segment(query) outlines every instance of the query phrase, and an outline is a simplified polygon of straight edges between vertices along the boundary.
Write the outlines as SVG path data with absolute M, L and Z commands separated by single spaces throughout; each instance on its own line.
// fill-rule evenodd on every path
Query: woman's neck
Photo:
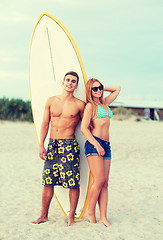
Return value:
M 93 101 L 96 102 L 94 103 L 101 104 L 100 99 L 95 97 L 94 96 Z

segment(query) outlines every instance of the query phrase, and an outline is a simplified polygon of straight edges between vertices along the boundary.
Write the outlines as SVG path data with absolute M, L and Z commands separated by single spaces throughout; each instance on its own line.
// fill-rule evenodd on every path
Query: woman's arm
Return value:
M 85 108 L 83 117 L 81 125 L 81 131 L 87 140 L 93 145 L 94 145 L 97 150 L 99 154 L 99 155 L 103 156 L 105 153 L 104 149 L 101 146 L 93 136 L 90 130 L 90 128 L 89 128 L 92 117 L 93 107 L 92 109 L 92 104 L 90 103 L 88 103 Z
M 109 95 L 110 96 L 105 97 L 104 100 L 104 104 L 109 105 L 116 99 L 120 92 L 121 88 L 120 86 L 104 86 L 104 91 L 111 92 Z

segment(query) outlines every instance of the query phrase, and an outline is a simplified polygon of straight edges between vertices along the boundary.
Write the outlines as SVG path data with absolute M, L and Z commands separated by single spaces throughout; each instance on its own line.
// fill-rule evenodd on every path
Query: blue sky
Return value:
M 123 99 L 138 101 L 163 101 L 163 29 L 162 25 L 163 21 L 163 0 L 102 0 L 98 1 L 94 0 L 27 0 L 0 0 L 0 31 L 1 35 L 0 40 L 0 97 L 30 99 L 29 89 L 28 64 L 29 51 L 31 36 L 36 22 L 41 13 L 46 11 L 59 19 L 67 28 L 76 42 L 86 70 L 87 78 L 96 77 L 105 85 L 121 85 L 122 89 L 118 100 L 125 100 Z

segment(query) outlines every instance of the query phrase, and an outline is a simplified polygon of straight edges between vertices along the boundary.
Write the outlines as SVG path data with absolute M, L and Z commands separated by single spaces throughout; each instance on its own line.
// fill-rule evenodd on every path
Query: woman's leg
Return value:
M 90 170 L 92 174 L 93 180 L 93 182 L 89 191 L 88 208 L 87 212 L 87 216 L 90 222 L 95 223 L 96 223 L 95 211 L 97 200 L 98 202 L 99 195 L 105 180 L 105 177 L 104 161 L 102 157 L 98 156 L 94 155 L 96 156 L 89 156 L 87 157 L 89 165 Z
M 110 226 L 110 224 L 107 219 L 107 213 L 108 197 L 108 182 L 109 178 L 110 166 L 111 160 L 109 159 L 105 159 L 103 160 L 104 164 L 105 176 L 105 180 L 104 185 L 103 185 L 99 196 L 98 201 L 100 212 L 100 218 L 99 222 L 105 223 L 103 224 L 106 226 Z

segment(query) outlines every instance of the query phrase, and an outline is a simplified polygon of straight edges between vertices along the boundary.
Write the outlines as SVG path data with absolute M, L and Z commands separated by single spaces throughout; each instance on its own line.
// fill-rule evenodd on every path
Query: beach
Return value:
M 108 218 L 112 226 L 108 228 L 101 223 L 92 224 L 88 222 L 86 216 L 80 220 L 76 220 L 76 224 L 67 228 L 67 219 L 61 211 L 55 199 L 52 200 L 49 213 L 49 221 L 45 223 L 37 225 L 30 223 L 40 217 L 41 206 L 42 188 L 41 179 L 43 163 L 38 154 L 38 146 L 34 124 L 26 122 L 20 122 L 0 121 L 0 157 L 1 161 L 0 174 L 0 240 L 22 240 L 26 239 L 43 240 L 57 240 L 61 239 L 70 240 L 74 239 L 81 240 L 103 240 L 107 239 L 112 240 L 163 240 L 163 217 L 162 213 L 163 193 L 163 179 L 162 175 L 163 169 L 163 122 L 147 120 L 136 121 L 132 118 L 125 121 L 111 120 L 110 139 L 112 150 L 112 157 L 109 186 Z M 99 211 L 97 206 L 97 220 L 99 220 Z

